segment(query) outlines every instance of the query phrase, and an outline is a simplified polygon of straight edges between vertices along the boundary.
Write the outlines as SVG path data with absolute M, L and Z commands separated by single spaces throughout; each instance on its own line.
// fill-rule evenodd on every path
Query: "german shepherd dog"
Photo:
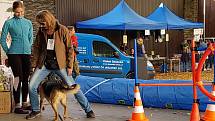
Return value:
M 69 87 L 64 85 L 66 84 L 61 84 L 54 82 L 56 81 L 52 81 L 48 80 L 50 81 L 45 81 L 42 83 L 41 84 L 39 88 L 40 98 L 40 109 L 41 111 L 44 110 L 43 103 L 43 101 L 46 97 L 46 99 L 51 105 L 55 115 L 54 120 L 54 121 L 58 121 L 58 106 L 59 102 L 60 102 L 64 109 L 64 113 L 63 115 L 64 119 L 67 118 L 67 93 L 69 93 L 74 94 L 78 92 L 80 88 L 80 85 L 76 84 L 72 86 L 75 88 L 67 88 Z

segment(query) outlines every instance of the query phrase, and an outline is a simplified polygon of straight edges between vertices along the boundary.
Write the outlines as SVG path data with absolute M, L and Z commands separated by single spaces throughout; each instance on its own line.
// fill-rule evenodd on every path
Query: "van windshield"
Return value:
M 99 57 L 115 57 L 113 55 L 115 51 L 116 53 L 116 50 L 106 43 L 98 41 L 94 41 L 93 44 L 93 55 Z

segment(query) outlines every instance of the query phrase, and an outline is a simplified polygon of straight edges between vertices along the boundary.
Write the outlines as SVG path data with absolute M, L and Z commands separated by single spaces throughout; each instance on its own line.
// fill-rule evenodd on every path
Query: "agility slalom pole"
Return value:
M 159 84 L 149 83 L 145 84 L 144 82 L 144 84 L 142 83 L 137 85 L 140 86 L 193 86 L 193 83 L 165 83 Z M 210 83 L 206 83 L 203 85 L 213 85 Z
M 195 51 L 196 53 L 195 46 L 195 42 L 193 37 L 192 42 L 192 54 L 191 52 L 192 56 L 191 54 L 192 59 L 191 61 L 192 67 L 192 71 L 193 87 L 193 101 L 191 113 L 190 117 L 190 121 L 198 121 L 200 120 L 199 109 L 199 100 L 197 95 L 196 82 L 196 78 L 195 80 L 196 75 L 196 71 L 195 56 Z
M 134 60 L 135 65 L 134 69 L 135 67 L 134 73 L 135 71 L 135 86 L 137 83 L 138 75 L 137 70 L 138 72 L 138 68 L 137 65 L 138 67 L 137 62 L 137 39 L 135 39 L 134 42 L 134 52 L 135 50 L 134 54 L 134 58 L 135 62 Z
M 137 82 L 138 76 L 137 69 L 138 71 L 137 60 L 137 41 L 135 38 L 134 43 L 134 61 L 135 59 L 134 63 L 135 67 L 134 73 L 135 71 L 135 80 L 134 95 L 134 112 L 133 110 L 131 119 L 127 120 L 130 121 L 149 121 L 149 119 L 145 116 L 143 107 L 141 98 L 139 90 L 139 86 L 138 86 L 139 84 Z
M 215 91 L 215 57 L 214 55 L 214 61 L 213 59 L 214 65 L 214 71 L 213 69 L 214 73 L 214 77 L 213 84 L 212 91 Z M 214 50 L 213 53 L 215 56 L 215 51 Z

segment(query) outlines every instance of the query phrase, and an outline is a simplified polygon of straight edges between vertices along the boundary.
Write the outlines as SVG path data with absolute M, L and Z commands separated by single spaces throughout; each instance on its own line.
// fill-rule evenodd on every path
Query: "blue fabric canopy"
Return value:
M 181 18 L 177 16 L 171 11 L 162 3 L 161 3 L 159 7 L 146 18 L 159 22 L 165 23 L 166 25 L 166 29 L 182 29 L 199 28 L 203 28 L 203 23 L 198 23 L 189 21 Z
M 106 14 L 96 18 L 76 23 L 77 24 L 77 28 L 81 28 L 100 29 L 105 29 L 124 30 L 144 30 L 149 29 L 147 30 L 162 29 L 160 28 L 164 29 L 166 25 L 159 22 L 156 22 L 145 18 L 139 15 L 127 5 L 127 3 L 123 0 L 113 9 L 113 10 L 107 13 Z

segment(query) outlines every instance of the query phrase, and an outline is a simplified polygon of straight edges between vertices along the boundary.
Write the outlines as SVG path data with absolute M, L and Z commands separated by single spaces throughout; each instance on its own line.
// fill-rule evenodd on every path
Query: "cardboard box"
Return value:
M 0 113 L 10 113 L 11 111 L 11 92 L 9 91 L 3 91 L 5 92 L 0 92 Z

